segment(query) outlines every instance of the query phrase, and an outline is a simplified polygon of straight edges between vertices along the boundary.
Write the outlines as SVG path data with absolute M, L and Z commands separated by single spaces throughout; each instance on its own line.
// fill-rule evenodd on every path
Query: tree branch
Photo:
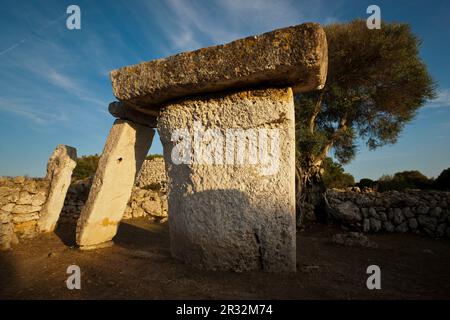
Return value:
M 348 128 L 347 123 L 347 119 L 348 118 L 344 117 L 340 120 L 338 128 L 333 133 L 330 138 L 329 143 L 325 145 L 321 152 L 313 159 L 313 166 L 320 166 L 323 160 L 327 155 L 330 150 L 333 146 L 334 144 L 340 137 Z
M 310 119 L 309 120 L 309 130 L 311 134 L 313 134 L 315 129 L 316 123 L 316 119 L 321 109 L 321 105 L 323 100 L 324 91 L 322 90 L 315 105 L 313 113 Z

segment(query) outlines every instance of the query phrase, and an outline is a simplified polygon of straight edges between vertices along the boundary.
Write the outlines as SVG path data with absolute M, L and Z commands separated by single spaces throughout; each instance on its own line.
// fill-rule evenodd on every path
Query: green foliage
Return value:
M 405 171 L 396 173 L 392 176 L 388 175 L 384 175 L 377 181 L 378 191 L 382 192 L 395 190 L 400 191 L 407 189 L 431 189 L 434 187 L 434 183 L 433 179 L 428 178 L 420 172 L 416 170 L 411 171 Z
M 158 158 L 163 158 L 163 155 L 159 154 L 149 154 L 151 155 L 147 155 L 146 160 L 152 160 Z
M 435 181 L 435 184 L 438 189 L 445 190 L 450 190 L 450 168 L 446 168 L 448 169 L 443 170 Z
M 76 162 L 77 162 L 77 164 L 73 172 L 72 179 L 77 180 L 84 179 L 92 176 L 95 174 L 98 164 L 99 159 L 99 155 L 95 154 L 96 155 L 83 156 L 78 158 Z
M 97 154 L 93 155 L 87 155 L 77 158 L 77 165 L 73 172 L 72 179 L 77 180 L 85 179 L 94 175 L 95 174 L 100 156 Z M 152 160 L 156 158 L 162 158 L 163 156 L 159 154 L 151 154 L 146 157 L 146 160 Z
M 330 157 L 326 157 L 322 163 L 323 173 L 323 182 L 327 188 L 344 188 L 354 186 L 355 182 L 354 177 L 350 174 L 345 172 L 343 168 L 339 163 L 335 163 Z
M 362 189 L 367 187 L 368 188 L 373 188 L 376 182 L 372 180 L 367 178 L 363 178 L 358 182 L 357 186 Z
M 297 154 L 300 158 L 298 163 L 308 165 L 324 158 L 332 148 L 335 158 L 343 165 L 353 159 L 357 150 L 355 142 L 358 137 L 364 140 L 370 150 L 384 145 L 395 143 L 404 125 L 413 119 L 418 109 L 429 99 L 435 97 L 435 86 L 424 64 L 418 54 L 420 40 L 412 33 L 409 25 L 396 23 L 383 23 L 381 29 L 368 30 L 365 20 L 357 20 L 349 23 L 324 26 L 328 43 L 328 54 L 329 60 L 327 81 L 324 90 L 301 94 L 296 97 L 296 114 Z

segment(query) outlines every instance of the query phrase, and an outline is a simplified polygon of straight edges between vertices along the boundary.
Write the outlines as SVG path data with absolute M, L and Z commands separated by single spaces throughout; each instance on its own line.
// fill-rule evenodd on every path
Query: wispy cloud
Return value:
M 440 89 L 437 94 L 437 98 L 429 102 L 426 106 L 427 107 L 431 108 L 450 107 L 450 89 L 448 88 L 444 89 Z
M 266 32 L 278 28 L 309 21 L 325 22 L 336 21 L 335 17 L 331 15 L 317 16 L 318 12 L 331 12 L 332 8 L 327 8 L 327 11 L 321 10 L 324 6 L 320 1 L 306 4 L 302 7 L 297 1 L 283 0 L 276 1 L 270 0 L 254 0 L 250 1 L 236 0 L 212 0 L 207 2 L 195 0 L 167 0 L 165 7 L 158 11 L 157 19 L 164 22 L 161 27 L 161 31 L 169 41 L 171 49 L 180 51 L 191 50 L 207 45 L 225 43 L 244 36 Z M 147 9 L 150 14 L 154 14 L 154 3 L 147 2 Z
M 41 102 L 37 101 L 31 101 L 27 99 L 9 99 L 0 97 L 0 110 L 15 114 L 30 120 L 35 124 L 41 125 L 45 125 L 56 122 L 67 121 L 68 117 L 64 111 L 64 109 L 60 109 L 56 110 L 55 109 L 43 106 Z

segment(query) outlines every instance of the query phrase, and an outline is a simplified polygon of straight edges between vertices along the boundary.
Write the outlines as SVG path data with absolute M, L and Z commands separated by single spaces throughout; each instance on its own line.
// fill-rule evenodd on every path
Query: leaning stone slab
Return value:
M 325 83 L 327 71 L 327 45 L 325 33 L 319 24 L 307 23 L 301 25 L 280 29 L 257 36 L 248 37 L 223 45 L 205 48 L 194 51 L 177 54 L 164 59 L 160 59 L 125 67 L 112 71 L 110 75 L 114 94 L 119 100 L 128 102 L 142 109 L 158 109 L 162 103 L 179 98 L 198 94 L 223 91 L 231 89 L 251 88 L 264 86 L 293 87 L 295 91 L 302 92 L 322 88 Z
M 63 145 L 58 145 L 49 160 L 47 167 L 47 172 L 46 179 L 50 181 L 50 184 L 48 196 L 40 214 L 40 218 L 38 222 L 39 232 L 52 232 L 55 228 L 60 214 L 63 207 L 66 194 L 70 184 L 73 170 L 76 166 L 76 160 L 77 156 L 76 149 L 72 147 Z
M 239 271 L 260 270 L 271 272 L 291 272 L 296 270 L 295 176 L 295 137 L 293 93 L 291 88 L 246 91 L 217 94 L 188 99 L 164 107 L 159 118 L 158 128 L 163 146 L 168 180 L 169 215 L 171 250 L 174 257 L 202 268 Z
M 124 120 L 116 120 L 110 132 L 100 159 L 88 198 L 79 218 L 77 226 L 77 242 L 80 247 L 95 248 L 95 246 L 111 240 L 116 233 L 118 225 L 123 215 L 132 190 L 135 179 L 149 150 L 154 134 L 154 129 Z

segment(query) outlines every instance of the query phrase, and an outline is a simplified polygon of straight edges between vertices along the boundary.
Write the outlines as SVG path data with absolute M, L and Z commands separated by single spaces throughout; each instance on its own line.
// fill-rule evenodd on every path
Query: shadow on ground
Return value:
M 240 273 L 206 271 L 195 269 L 171 258 L 168 228 L 167 224 L 153 224 L 141 218 L 121 224 L 113 247 L 92 251 L 80 251 L 70 246 L 74 243 L 74 229 L 58 227 L 58 235 L 48 234 L 31 241 L 23 241 L 10 252 L 0 252 L 1 284 L 0 299 L 20 298 L 25 299 L 244 299 L 450 299 L 450 240 L 435 240 L 415 235 L 403 234 L 389 234 L 371 235 L 370 239 L 377 244 L 379 248 L 347 247 L 335 245 L 330 241 L 333 235 L 343 231 L 329 226 L 314 225 L 297 234 L 297 273 L 287 274 L 271 274 L 260 272 Z M 372 264 L 379 265 L 382 273 L 382 290 L 367 290 L 366 285 L 366 268 Z M 82 290 L 68 290 L 65 283 L 68 276 L 67 267 L 73 264 L 80 266 L 82 275 Z

